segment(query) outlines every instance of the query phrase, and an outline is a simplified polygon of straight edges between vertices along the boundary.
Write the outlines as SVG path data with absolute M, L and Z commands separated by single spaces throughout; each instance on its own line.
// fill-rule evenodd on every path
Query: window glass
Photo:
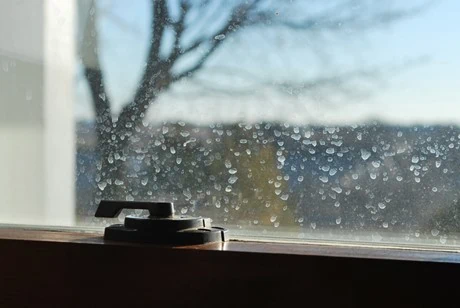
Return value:
M 448 246 L 457 245 L 460 222 L 459 186 L 460 108 L 460 45 L 456 36 L 460 23 L 455 13 L 460 9 L 458 1 L 398 1 L 346 0 L 316 1 L 252 0 L 78 1 L 65 4 L 57 1 L 20 2 L 9 0 L 1 3 L 2 37 L 0 42 L 1 76 L 0 130 L 5 148 L 0 157 L 0 166 L 8 172 L 0 176 L 0 221 L 83 226 L 103 226 L 114 221 L 92 218 L 100 200 L 172 200 L 180 214 L 212 217 L 214 224 L 230 227 L 233 236 L 297 240 L 348 241 Z

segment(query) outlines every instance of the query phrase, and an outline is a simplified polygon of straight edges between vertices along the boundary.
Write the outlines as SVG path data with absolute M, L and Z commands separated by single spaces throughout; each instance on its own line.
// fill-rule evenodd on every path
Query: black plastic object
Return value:
M 101 217 L 113 218 L 118 216 L 123 209 L 139 209 L 148 210 L 150 215 L 145 217 L 127 216 L 123 224 L 112 225 L 106 228 L 104 234 L 104 239 L 108 240 L 134 242 L 173 245 L 188 245 L 203 244 L 213 242 L 223 242 L 228 240 L 228 232 L 225 228 L 215 227 L 211 227 L 211 222 L 209 218 L 182 216 L 174 215 L 174 208 L 173 203 L 167 202 L 144 202 L 106 201 L 102 200 L 94 216 Z

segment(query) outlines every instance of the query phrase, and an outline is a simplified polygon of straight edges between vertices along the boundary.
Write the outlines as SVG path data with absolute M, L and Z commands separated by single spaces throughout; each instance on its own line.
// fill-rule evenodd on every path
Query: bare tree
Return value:
M 115 157 L 122 157 L 130 139 L 138 129 L 142 129 L 142 120 L 148 109 L 156 100 L 160 94 L 166 91 L 174 84 L 186 78 L 193 78 L 206 64 L 216 51 L 223 46 L 228 38 L 247 29 L 261 26 L 287 28 L 304 33 L 306 38 L 320 40 L 325 36 L 346 31 L 365 31 L 373 27 L 386 25 L 416 13 L 421 8 L 395 9 L 390 5 L 390 1 L 350 0 L 334 0 L 321 3 L 317 0 L 300 1 L 244 0 L 227 1 L 223 0 L 150 0 L 152 18 L 150 32 L 151 39 L 144 70 L 138 86 L 132 98 L 122 109 L 118 116 L 113 113 L 110 96 L 104 83 L 104 73 L 101 68 L 98 56 L 98 33 L 96 27 L 96 9 L 93 1 L 84 36 L 84 47 L 81 53 L 85 76 L 89 86 L 96 116 L 96 126 L 98 145 L 102 163 L 102 177 L 107 179 L 109 186 L 115 181 L 122 165 Z M 325 78 L 320 76 L 315 84 L 329 88 L 336 86 L 338 91 L 345 91 L 347 76 L 332 76 Z M 277 9 L 281 7 L 294 7 L 294 3 L 300 5 L 301 11 L 293 12 L 290 19 L 280 18 Z M 195 55 L 196 62 L 186 67 L 176 65 L 180 60 L 189 55 Z M 172 31 L 174 35 L 171 46 L 162 46 L 172 40 L 166 40 L 167 33 Z M 362 72 L 356 72 L 350 80 L 369 75 Z M 321 48 L 327 48 L 320 45 L 318 53 L 322 54 Z M 164 54 L 164 49 L 169 50 L 169 54 Z M 309 7 L 316 7 L 310 12 Z

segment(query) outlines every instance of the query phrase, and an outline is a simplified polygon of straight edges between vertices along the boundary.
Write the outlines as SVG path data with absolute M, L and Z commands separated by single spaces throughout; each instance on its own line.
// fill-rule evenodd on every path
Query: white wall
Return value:
M 0 223 L 15 223 L 69 225 L 74 223 L 75 210 L 74 141 L 74 127 L 73 108 L 74 104 L 75 40 L 75 30 L 76 10 L 74 1 L 46 0 L 25 1 L 13 0 L 0 0 Z

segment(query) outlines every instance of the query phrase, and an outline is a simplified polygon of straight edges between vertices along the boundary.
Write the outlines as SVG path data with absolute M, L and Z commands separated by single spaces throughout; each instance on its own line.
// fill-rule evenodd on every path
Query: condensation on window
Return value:
M 454 14 L 460 7 L 456 0 L 434 3 L 430 1 L 320 1 L 270 1 L 266 0 L 232 1 L 137 1 L 133 3 L 101 1 L 79 1 L 77 98 L 76 103 L 76 196 L 77 221 L 79 225 L 102 225 L 112 222 L 92 218 L 100 200 L 171 200 L 180 214 L 211 217 L 215 223 L 229 228 L 234 236 L 314 240 L 457 245 L 459 222 L 460 97 L 458 91 L 460 46 L 453 30 L 460 25 Z

